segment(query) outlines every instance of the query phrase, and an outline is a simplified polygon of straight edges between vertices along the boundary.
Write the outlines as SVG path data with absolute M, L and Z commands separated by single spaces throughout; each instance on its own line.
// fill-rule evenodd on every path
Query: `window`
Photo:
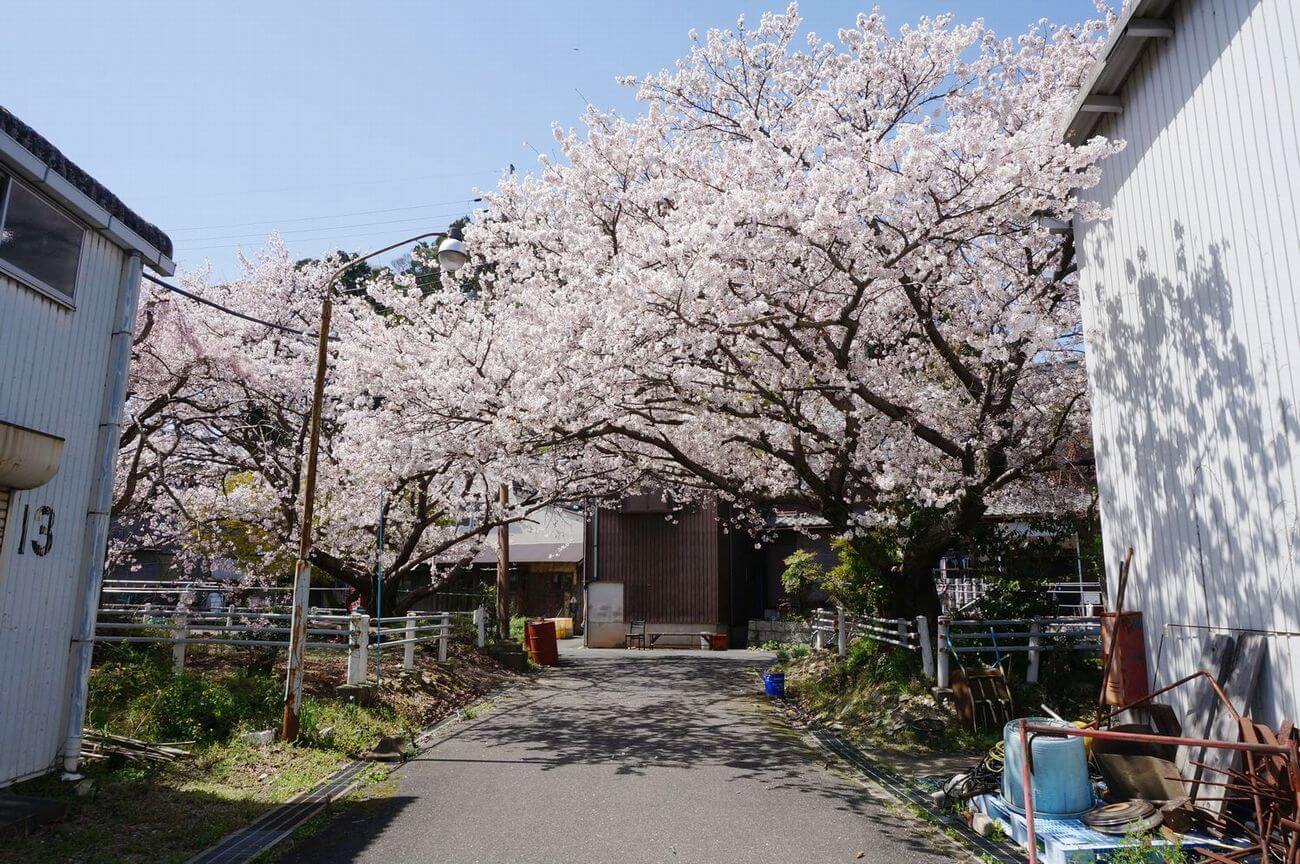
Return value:
M 11 490 L 7 488 L 0 486 L 0 553 L 3 553 L 4 544 L 5 528 L 10 504 Z
M 75 294 L 76 279 L 85 230 L 77 223 L 23 185 L 0 174 L 0 268 L 19 279 L 60 299 L 71 301 Z

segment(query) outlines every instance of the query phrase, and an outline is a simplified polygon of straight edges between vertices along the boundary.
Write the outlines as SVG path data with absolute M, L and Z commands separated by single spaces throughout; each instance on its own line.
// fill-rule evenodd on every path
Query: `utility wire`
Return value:
M 317 338 L 317 333 L 293 328 L 260 319 L 237 311 L 163 281 L 147 273 L 142 274 L 145 279 L 167 290 L 246 321 L 291 334 Z
M 432 214 L 417 215 L 396 219 L 337 225 L 315 225 L 302 228 L 284 230 L 276 232 L 281 236 L 327 231 L 339 231 L 351 229 L 429 221 L 433 219 L 453 218 L 464 214 L 460 210 Z M 189 238 L 181 238 L 182 242 L 191 243 L 204 243 L 221 240 L 256 239 L 267 237 L 266 231 L 204 236 Z
M 350 212 L 344 213 L 253 222 L 170 228 L 169 233 L 243 227 L 314 221 L 363 215 L 370 215 L 454 205 L 477 203 L 482 201 L 481 196 L 400 207 Z

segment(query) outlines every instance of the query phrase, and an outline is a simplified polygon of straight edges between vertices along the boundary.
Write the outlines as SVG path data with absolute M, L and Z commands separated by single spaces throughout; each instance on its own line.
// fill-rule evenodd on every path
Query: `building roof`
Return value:
M 1134 0 L 1121 15 L 1100 55 L 1100 59 L 1089 75 L 1067 117 L 1061 133 L 1064 140 L 1071 143 L 1082 143 L 1090 137 L 1103 115 L 1120 113 L 1122 106 L 1118 95 L 1152 39 L 1167 38 L 1173 34 L 1168 18 L 1178 0 Z
M 152 267 L 168 275 L 174 272 L 172 241 L 163 231 L 131 210 L 114 194 L 68 158 L 56 146 L 0 105 L 0 162 L 72 210 L 96 228 L 102 230 L 121 246 L 141 253 Z
M 539 563 L 577 563 L 583 560 L 583 544 L 579 542 L 562 543 L 558 542 L 518 543 L 512 540 L 509 549 L 509 559 L 512 564 Z M 497 551 L 494 545 L 485 545 L 474 558 L 473 564 L 495 564 L 497 560 Z

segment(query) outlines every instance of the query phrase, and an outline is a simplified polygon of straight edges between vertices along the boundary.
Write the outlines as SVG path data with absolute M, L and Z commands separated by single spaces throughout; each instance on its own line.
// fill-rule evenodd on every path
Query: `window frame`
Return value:
M 44 195 L 6 170 L 0 169 L 0 233 L 5 229 L 11 194 L 14 184 L 19 184 L 39 201 L 67 220 L 82 233 L 73 280 L 71 296 L 57 289 L 0 256 L 0 272 L 41 295 L 70 310 L 76 310 L 76 297 L 79 288 L 87 246 L 86 239 L 90 231 L 84 223 Z

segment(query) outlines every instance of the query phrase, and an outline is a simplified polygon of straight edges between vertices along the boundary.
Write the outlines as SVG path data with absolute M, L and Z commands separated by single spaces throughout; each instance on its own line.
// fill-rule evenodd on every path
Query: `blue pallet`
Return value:
M 1039 861 L 1043 864 L 1091 864 L 1108 861 L 1114 851 L 1124 845 L 1125 837 L 1106 834 L 1093 830 L 1077 819 L 1048 819 L 1035 815 L 1035 829 Z M 1020 848 L 1027 848 L 1027 825 L 1024 815 L 1011 810 L 1000 795 L 988 794 L 970 799 L 972 809 L 1001 823 L 1004 831 Z M 1234 844 L 1199 834 L 1190 833 L 1182 836 L 1182 845 L 1188 849 L 1211 848 L 1220 850 L 1240 848 Z M 1176 844 L 1156 833 L 1151 839 L 1150 861 L 1159 861 L 1159 848 Z

